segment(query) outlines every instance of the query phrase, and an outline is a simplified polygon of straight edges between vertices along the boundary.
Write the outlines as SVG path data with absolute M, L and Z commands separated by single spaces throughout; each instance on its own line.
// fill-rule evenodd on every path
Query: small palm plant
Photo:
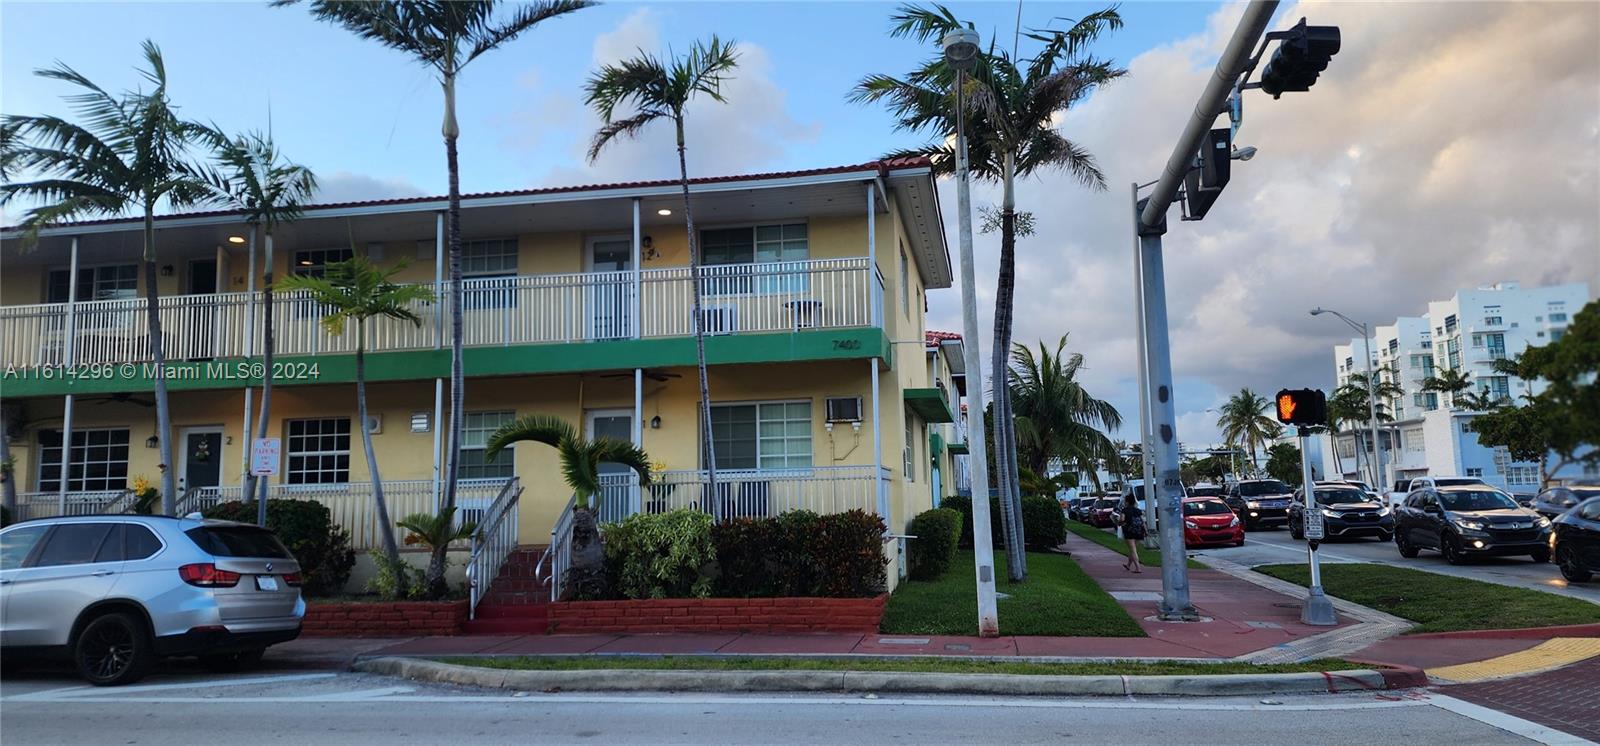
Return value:
M 305 291 L 313 301 L 327 311 L 320 324 L 332 335 L 343 335 L 347 321 L 354 320 L 356 328 L 355 370 L 358 415 L 365 453 L 370 472 L 377 515 L 386 554 L 391 563 L 399 563 L 399 557 L 384 495 L 378 464 L 367 424 L 367 402 L 365 374 L 365 345 L 366 321 L 375 318 L 391 318 L 421 326 L 422 320 L 412 307 L 419 303 L 433 302 L 436 298 L 430 289 L 420 285 L 395 283 L 392 278 L 405 267 L 402 263 L 388 269 L 380 268 L 362 255 L 349 260 L 328 265 L 325 276 L 290 275 L 277 283 L 279 289 L 287 291 Z M 438 589 L 430 587 L 429 592 L 437 597 L 447 592 L 441 576 Z
M 1463 403 L 1460 398 L 1472 387 L 1471 374 L 1461 369 L 1447 369 L 1442 370 L 1435 376 L 1428 377 L 1423 381 L 1422 390 L 1426 392 L 1435 392 L 1447 394 L 1447 406 L 1454 408 L 1461 408 Z
M 408 532 L 404 540 L 406 546 L 421 545 L 431 551 L 440 547 L 445 547 L 454 542 L 470 538 L 476 528 L 476 524 L 472 522 L 455 523 L 456 507 L 452 506 L 443 510 L 436 514 L 419 512 L 407 516 L 396 522 L 396 526 Z
M 1250 455 L 1252 473 L 1259 473 L 1257 447 L 1277 437 L 1281 430 L 1281 425 L 1267 413 L 1272 406 L 1271 401 L 1246 388 L 1233 395 L 1222 408 L 1217 424 L 1225 441 L 1231 445 L 1243 445 Z
M 517 442 L 528 441 L 543 443 L 558 449 L 563 477 L 574 493 L 575 505 L 572 534 L 572 559 L 565 595 L 586 598 L 609 596 L 603 565 L 604 559 L 598 528 L 597 511 L 601 489 L 599 467 L 603 462 L 625 465 L 639 475 L 640 487 L 650 484 L 651 462 L 645 451 L 630 443 L 611 438 L 584 439 L 569 423 L 557 417 L 546 415 L 527 415 L 504 425 L 489 437 L 484 458 L 491 462 L 507 447 Z
M 605 122 L 595 134 L 588 155 L 591 162 L 618 136 L 634 137 L 652 122 L 666 118 L 674 124 L 691 273 L 693 334 L 695 338 L 700 391 L 701 460 L 708 475 L 708 494 L 716 495 L 716 464 L 713 443 L 702 309 L 701 260 L 690 200 L 686 159 L 684 111 L 689 101 L 699 93 L 722 103 L 721 85 L 738 63 L 733 41 L 725 43 L 713 35 L 708 44 L 696 42 L 686 55 L 666 60 L 646 54 L 601 68 L 586 84 L 586 102 L 597 110 Z M 615 116 L 621 106 L 632 106 L 633 114 L 620 118 Z

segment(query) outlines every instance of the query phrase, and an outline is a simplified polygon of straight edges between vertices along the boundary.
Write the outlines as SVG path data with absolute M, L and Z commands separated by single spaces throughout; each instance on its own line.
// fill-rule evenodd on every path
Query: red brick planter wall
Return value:
M 467 601 L 413 601 L 409 602 L 361 602 L 329 603 L 309 602 L 303 622 L 302 636 L 370 637 L 394 637 L 461 634 L 467 615 Z
M 637 633 L 738 632 L 771 633 L 841 632 L 876 632 L 887 598 L 885 594 L 870 598 L 840 599 L 824 598 L 677 599 L 571 602 L 551 603 L 549 614 L 551 633 L 622 632 Z

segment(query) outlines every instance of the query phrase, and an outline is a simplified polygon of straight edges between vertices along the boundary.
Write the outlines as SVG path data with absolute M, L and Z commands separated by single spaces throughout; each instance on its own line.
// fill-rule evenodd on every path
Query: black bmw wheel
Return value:
M 1563 577 L 1570 582 L 1588 582 L 1594 575 L 1580 565 L 1576 552 L 1565 546 L 1560 546 L 1557 552 L 1556 561 Z
M 114 613 L 99 617 L 89 622 L 79 634 L 74 647 L 74 661 L 81 676 L 95 686 L 113 686 L 133 683 L 146 675 L 154 657 L 151 645 L 142 623 L 131 615 L 124 613 Z

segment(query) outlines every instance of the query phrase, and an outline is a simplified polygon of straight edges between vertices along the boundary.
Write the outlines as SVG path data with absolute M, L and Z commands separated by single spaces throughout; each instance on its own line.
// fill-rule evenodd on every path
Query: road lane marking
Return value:
M 230 679 L 211 679 L 180 683 L 166 684 L 138 685 L 112 688 L 108 687 L 79 686 L 35 692 L 3 698 L 10 701 L 78 700 L 90 697 L 98 700 L 110 695 L 124 695 L 132 693 L 175 690 L 202 687 L 232 686 L 281 683 L 334 678 L 337 673 L 314 673 L 307 674 L 253 677 Z
M 1479 661 L 1429 669 L 1425 672 L 1431 677 L 1461 683 L 1475 682 L 1554 669 L 1594 657 L 1600 656 L 1600 638 L 1553 638 L 1525 650 Z
M 1434 706 L 1521 737 L 1552 746 L 1564 746 L 1584 744 L 1595 746 L 1591 741 L 1505 713 L 1448 696 L 1435 694 L 1431 696 L 1430 703 Z

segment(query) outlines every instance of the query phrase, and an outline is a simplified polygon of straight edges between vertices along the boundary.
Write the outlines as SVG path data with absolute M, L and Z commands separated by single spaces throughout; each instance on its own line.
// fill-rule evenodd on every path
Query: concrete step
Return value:
M 478 607 L 476 614 L 477 619 L 487 619 L 491 618 L 500 619 L 508 618 L 523 619 L 548 619 L 548 605 L 538 604 L 529 604 L 523 605 L 491 603 L 487 600 Z
M 463 627 L 463 633 L 470 635 L 480 634 L 487 635 L 548 635 L 548 619 L 526 617 L 528 618 L 483 618 L 467 621 Z

